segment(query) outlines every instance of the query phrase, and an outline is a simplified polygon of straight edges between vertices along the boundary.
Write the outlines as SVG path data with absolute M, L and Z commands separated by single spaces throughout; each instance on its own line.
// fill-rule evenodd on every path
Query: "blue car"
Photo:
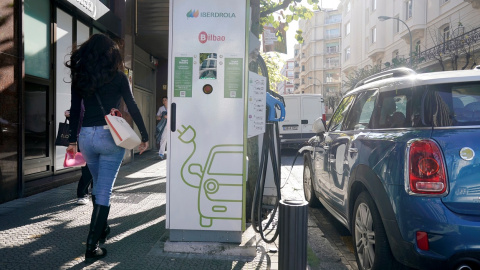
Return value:
M 321 119 L 317 119 L 314 124 L 315 136 L 309 140 L 309 145 L 303 148 L 304 164 L 303 182 L 305 198 L 312 207 L 322 205 L 352 233 L 355 255 L 359 269 L 400 269 L 406 266 L 416 269 L 480 269 L 480 70 L 455 71 L 418 74 L 409 69 L 401 68 L 380 73 L 359 82 L 354 89 L 346 93 L 327 125 Z

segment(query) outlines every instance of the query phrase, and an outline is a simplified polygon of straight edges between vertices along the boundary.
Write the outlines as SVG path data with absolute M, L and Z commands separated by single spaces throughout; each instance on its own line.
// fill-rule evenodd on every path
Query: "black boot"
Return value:
M 92 214 L 89 232 L 86 245 L 85 262 L 90 263 L 101 258 L 105 257 L 107 254 L 107 250 L 103 248 L 99 248 L 99 240 L 106 222 L 108 215 L 109 207 L 95 204 Z
M 102 245 L 103 244 L 106 242 L 107 238 L 110 233 L 110 225 L 109 227 L 107 220 L 105 223 L 105 226 L 100 237 L 99 241 Z M 92 200 L 94 206 L 95 204 L 95 195 L 92 195 Z M 107 218 L 110 210 L 110 206 L 108 206 Z

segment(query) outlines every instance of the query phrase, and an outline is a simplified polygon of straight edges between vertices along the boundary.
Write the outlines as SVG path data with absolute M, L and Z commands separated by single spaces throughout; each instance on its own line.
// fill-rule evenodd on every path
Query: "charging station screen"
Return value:
M 200 60 L 199 79 L 217 79 L 217 54 L 215 53 L 200 53 Z

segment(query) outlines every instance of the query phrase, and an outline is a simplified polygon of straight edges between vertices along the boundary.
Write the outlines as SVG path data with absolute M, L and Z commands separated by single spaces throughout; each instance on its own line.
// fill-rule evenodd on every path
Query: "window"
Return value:
M 327 53 L 336 53 L 338 50 L 338 43 L 327 43 L 326 47 Z
M 351 8 L 351 2 L 348 2 L 347 5 L 347 12 L 350 12 Z
M 372 11 L 376 10 L 377 6 L 377 4 L 376 0 L 372 0 Z
M 293 69 L 294 67 L 294 62 L 288 62 L 288 66 L 287 64 L 288 69 Z
M 349 60 L 351 51 L 350 47 L 347 47 L 345 50 L 345 61 Z
M 413 0 L 409 0 L 405 2 L 406 6 L 406 18 L 407 20 L 412 17 L 413 11 Z
M 371 29 L 371 42 L 372 44 L 376 43 L 377 38 L 376 33 L 376 27 L 375 27 Z
M 349 22 L 345 25 L 345 29 L 346 35 L 349 35 L 350 33 L 350 22 Z
M 351 111 L 348 115 L 347 119 L 345 122 L 345 130 L 361 130 L 365 129 L 369 127 L 370 120 L 374 110 L 376 98 L 377 98 L 378 91 L 374 90 L 370 90 L 365 92 L 359 93 L 353 106 L 352 107 Z
M 440 0 L 441 4 L 444 4 L 450 1 L 451 0 Z
M 411 94 L 412 96 L 412 89 L 397 89 L 399 90 L 391 91 L 380 94 L 379 101 L 376 107 L 378 109 L 375 113 L 375 121 L 372 120 L 374 128 L 393 128 L 412 127 L 412 121 L 407 121 L 412 113 L 407 113 L 407 108 L 412 107 L 408 103 L 412 101 Z
M 326 59 L 327 65 L 327 67 L 335 67 L 339 66 L 339 59 L 338 57 L 334 57 L 332 58 L 328 58 Z
M 445 42 L 449 40 L 450 38 L 450 28 L 451 27 L 447 26 L 443 28 L 442 31 L 443 42 Z
M 329 125 L 328 129 L 330 132 L 334 131 L 338 131 L 342 130 L 342 124 L 346 117 L 353 101 L 354 100 L 354 96 L 350 95 L 350 96 L 345 97 L 338 106 L 336 110 L 329 123 Z
M 25 40 L 24 46 L 25 60 L 25 73 L 29 75 L 35 76 L 46 79 L 50 78 L 50 52 L 50 6 L 47 0 L 43 0 L 39 1 L 27 0 L 24 5 L 25 9 L 24 14 L 24 26 L 23 28 Z
M 302 65 L 302 71 L 305 71 L 305 65 Z
M 472 82 L 470 83 L 463 83 L 443 84 L 427 86 L 429 90 L 424 102 L 425 106 L 423 107 L 424 111 L 425 119 L 426 124 L 432 126 L 458 126 L 479 125 L 480 121 L 480 85 L 476 82 Z
M 294 76 L 294 72 L 290 70 L 288 71 L 287 72 L 287 76 L 289 77 L 293 77 Z
M 340 29 L 327 29 L 326 32 L 326 37 L 328 38 L 339 37 L 340 35 Z

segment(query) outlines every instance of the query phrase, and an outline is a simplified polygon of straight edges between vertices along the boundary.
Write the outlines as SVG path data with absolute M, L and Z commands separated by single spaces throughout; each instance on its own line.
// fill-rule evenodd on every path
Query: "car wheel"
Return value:
M 392 255 L 384 227 L 378 210 L 372 198 L 366 192 L 362 192 L 357 198 L 355 203 L 353 215 L 352 234 L 354 246 L 354 252 L 359 269 L 366 270 L 393 269 L 397 269 L 401 268 Z
M 310 158 L 307 155 L 304 159 L 303 185 L 304 195 L 304 196 L 310 207 L 316 207 L 320 206 L 320 203 L 318 199 L 315 194 L 315 192 L 313 186 L 313 181 L 314 177 L 313 176 L 313 172 Z

